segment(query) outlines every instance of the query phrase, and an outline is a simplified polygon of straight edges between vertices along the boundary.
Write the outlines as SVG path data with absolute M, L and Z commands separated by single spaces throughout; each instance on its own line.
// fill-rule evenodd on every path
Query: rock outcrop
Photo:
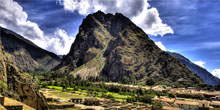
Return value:
M 39 92 L 39 88 L 37 85 L 29 76 L 22 73 L 18 71 L 18 69 L 11 63 L 10 59 L 8 59 L 6 51 L 5 51 L 1 41 L 2 41 L 2 37 L 0 37 L 0 79 L 1 83 L 0 88 L 0 93 L 5 96 L 13 98 L 24 103 L 26 103 L 25 104 L 37 109 L 38 110 L 45 110 L 48 108 L 47 103 L 43 95 Z M 0 35 L 2 36 L 2 31 L 0 31 Z
M 0 38 L 1 37 L 2 46 L 4 49 L 5 55 L 12 63 L 14 65 L 20 70 L 18 71 L 26 71 L 45 70 L 49 70 L 52 68 L 53 68 L 59 64 L 61 60 L 58 56 L 53 53 L 47 51 L 42 49 L 34 44 L 30 41 L 19 35 L 9 30 L 0 27 L 1 34 Z
M 106 81 L 110 81 L 126 83 L 132 83 L 163 84 L 179 86 L 196 86 L 202 84 L 204 84 L 200 78 L 192 73 L 185 65 L 181 64 L 178 60 L 171 56 L 167 53 L 159 49 L 143 30 L 130 21 L 128 18 L 119 13 L 114 14 L 116 15 L 109 14 L 105 14 L 99 10 L 98 12 L 88 15 L 83 21 L 79 29 L 79 33 L 77 34 L 75 42 L 72 45 L 70 51 L 63 59 L 60 65 L 55 68 L 59 70 L 67 72 L 74 75 L 79 75 L 83 78 L 94 77 L 98 77 Z
M 188 69 L 192 71 L 192 72 L 200 77 L 206 84 L 214 86 L 219 84 L 220 83 L 220 79 L 214 76 L 209 72 L 205 69 L 191 62 L 190 60 L 183 56 L 177 53 L 169 52 L 168 52 L 169 54 L 179 60 L 182 64 L 186 65 Z

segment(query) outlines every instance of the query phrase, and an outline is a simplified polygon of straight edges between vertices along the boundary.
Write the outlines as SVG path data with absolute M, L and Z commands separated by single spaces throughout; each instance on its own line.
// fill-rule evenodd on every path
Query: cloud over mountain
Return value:
M 192 62 L 199 66 L 205 68 L 205 66 L 203 66 L 207 63 L 205 62 L 200 60 L 198 61 Z
M 163 42 L 157 41 L 159 42 L 155 42 L 155 43 L 161 50 L 166 51 L 166 47 L 161 43 Z
M 61 29 L 58 28 L 55 32 L 55 36 L 53 39 L 52 37 L 49 43 L 50 43 L 50 46 L 56 46 L 53 48 L 54 47 L 50 47 L 48 48 L 55 49 L 51 51 L 56 51 L 60 53 L 60 54 L 65 53 L 65 54 L 68 53 L 71 46 L 75 39 L 75 37 L 69 36 L 68 35 L 65 30 Z
M 211 73 L 215 76 L 219 78 L 220 78 L 220 69 L 214 69 Z
M 0 5 L 0 25 L 4 27 L 12 30 L 27 37 L 32 40 L 38 39 L 42 39 L 44 34 L 42 30 L 40 29 L 36 23 L 27 20 L 28 18 L 28 17 L 27 13 L 23 11 L 22 7 L 16 2 L 15 2 L 12 0 L 0 0 L 1 4 Z
M 156 8 L 154 8 L 150 7 L 150 5 L 147 0 L 56 0 L 62 5 L 63 5 L 65 10 L 73 12 L 77 12 L 82 15 L 87 15 L 87 14 L 95 12 L 99 10 L 103 11 L 106 13 L 116 13 L 118 12 L 123 14 L 130 18 L 133 22 L 142 28 L 146 33 L 151 35 L 158 36 L 158 35 L 163 36 L 166 34 L 172 34 L 174 33 L 171 27 L 166 24 L 162 22 L 162 20 L 159 16 L 159 14 Z
M 37 23 L 29 21 L 28 19 L 28 15 L 18 3 L 12 0 L 0 0 L 0 26 L 4 27 L 13 31 L 21 35 L 30 40 L 40 47 L 48 50 L 53 52 L 57 54 L 64 54 L 68 53 L 68 49 L 69 49 L 74 39 L 73 37 L 67 35 L 67 34 L 64 30 L 58 29 L 55 33 L 55 35 L 51 35 L 49 36 L 44 34 L 44 33 L 39 27 Z

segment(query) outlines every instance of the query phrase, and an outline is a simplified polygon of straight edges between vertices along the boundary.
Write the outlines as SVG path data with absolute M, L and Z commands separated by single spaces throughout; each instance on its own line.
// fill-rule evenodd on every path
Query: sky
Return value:
M 71 45 L 74 41 L 80 25 L 85 17 L 89 14 L 100 10 L 106 13 L 114 13 L 118 12 L 123 14 L 129 18 L 138 26 L 144 30 L 149 36 L 162 50 L 180 53 L 196 64 L 206 69 L 214 75 L 220 77 L 220 27 L 219 29 L 220 21 L 220 0 L 0 0 L 0 26 L 14 31 L 35 43 L 42 48 L 60 55 L 67 54 L 69 51 Z

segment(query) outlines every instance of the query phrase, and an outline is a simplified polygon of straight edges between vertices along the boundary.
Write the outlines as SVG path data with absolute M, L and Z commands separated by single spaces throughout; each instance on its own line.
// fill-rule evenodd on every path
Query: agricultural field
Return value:
M 127 101 L 125 100 L 131 96 L 127 95 L 122 95 L 118 93 L 110 92 L 105 92 L 107 93 L 100 92 L 90 93 L 90 91 L 86 90 L 80 90 L 82 89 L 74 90 L 74 88 L 66 88 L 66 90 L 63 90 L 63 88 L 59 86 L 47 86 L 48 89 L 52 89 L 57 91 L 50 91 L 49 93 L 54 96 L 59 97 L 65 100 L 69 99 L 70 97 L 79 98 L 84 98 L 95 97 L 101 100 L 103 100 L 103 95 L 110 96 L 111 99 L 113 95 L 113 99 L 117 101 Z

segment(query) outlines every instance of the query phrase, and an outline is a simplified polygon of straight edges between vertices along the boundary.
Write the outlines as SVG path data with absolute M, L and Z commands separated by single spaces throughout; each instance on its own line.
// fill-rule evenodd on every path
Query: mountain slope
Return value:
M 171 56 L 167 53 L 159 49 L 149 37 L 145 34 L 143 30 L 138 27 L 133 23 L 126 17 L 121 14 L 117 13 L 115 15 L 109 14 L 104 14 L 103 12 L 99 11 L 95 13 L 88 15 L 83 21 L 79 29 L 75 42 L 73 43 L 69 53 L 64 57 L 60 65 L 56 68 L 62 71 L 69 72 L 75 76 L 78 75 L 85 79 L 91 76 L 94 77 L 100 76 L 99 77 L 107 81 L 112 81 L 126 83 L 168 84 L 172 85 L 181 86 L 196 86 L 203 83 L 201 79 L 192 73 L 187 67 L 182 64 L 176 59 Z
M 19 70 L 20 71 L 31 71 L 44 69 L 49 69 L 53 68 L 59 64 L 60 62 L 60 58 L 56 55 L 55 54 L 42 49 L 37 46 L 30 41 L 15 33 L 11 31 L 0 27 L 0 34 L 2 45 L 4 49 L 4 51 L 7 57 Z
M 220 83 L 220 79 L 214 76 L 205 69 L 193 63 L 188 59 L 181 55 L 177 53 L 168 52 L 170 55 L 178 59 L 181 63 L 186 65 L 189 69 L 190 70 L 195 74 L 197 74 L 202 80 L 203 78 L 203 81 L 207 84 L 214 86 Z
M 2 94 L 4 96 L 10 97 L 22 102 L 38 110 L 47 110 L 48 106 L 47 107 L 47 103 L 43 95 L 39 92 L 39 88 L 35 82 L 28 76 L 24 74 L 19 72 L 14 65 L 11 64 L 4 51 L 1 40 L 2 37 L 0 37 L 0 94 Z

